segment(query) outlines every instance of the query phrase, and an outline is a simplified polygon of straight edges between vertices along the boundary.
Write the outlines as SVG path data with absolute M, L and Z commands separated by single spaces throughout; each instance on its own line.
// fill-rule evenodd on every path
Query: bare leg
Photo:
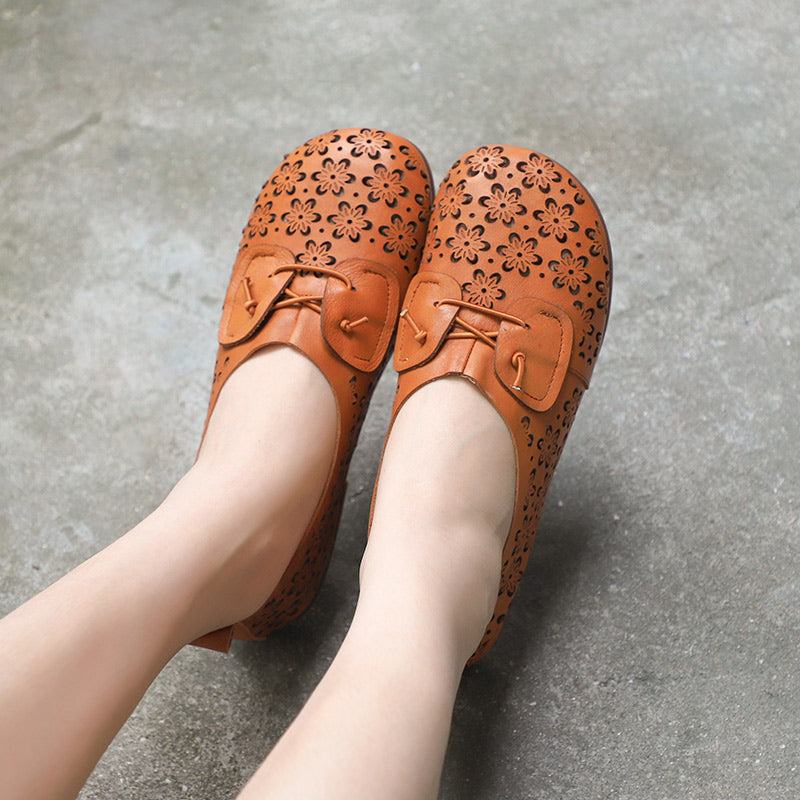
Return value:
M 77 794 L 97 760 L 162 667 L 189 640 L 255 612 L 276 585 L 306 527 L 323 488 L 333 454 L 336 426 L 335 400 L 325 378 L 309 360 L 289 348 L 279 347 L 257 354 L 232 375 L 221 393 L 199 459 L 157 510 L 134 529 L 0 621 L 0 771 L 3 797 L 12 800 L 71 798 Z
M 499 581 L 502 549 L 514 507 L 515 463 L 511 438 L 500 417 L 478 390 L 461 378 L 447 378 L 423 388 L 409 399 L 395 422 L 383 460 L 372 528 L 361 571 L 361 592 L 353 622 L 337 657 L 302 711 L 245 788 L 238 800 L 273 800 L 302 797 L 307 800 L 390 800 L 436 798 L 456 692 L 465 662 L 479 642 L 494 607 Z

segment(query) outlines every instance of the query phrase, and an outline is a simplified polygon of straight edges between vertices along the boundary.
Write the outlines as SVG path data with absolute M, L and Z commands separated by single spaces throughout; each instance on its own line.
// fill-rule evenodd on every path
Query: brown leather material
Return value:
M 394 364 L 396 371 L 401 372 L 426 362 L 437 353 L 451 327 L 457 311 L 456 306 L 439 306 L 440 302 L 449 298 L 460 296 L 460 286 L 450 275 L 427 272 L 424 280 L 414 280 L 406 295 L 403 313 L 407 324 L 399 328 L 395 349 Z
M 572 354 L 573 327 L 569 315 L 557 306 L 535 299 L 537 298 L 521 298 L 510 306 L 509 312 L 526 321 L 526 328 L 503 320 L 500 325 L 495 347 L 495 371 L 500 382 L 520 401 L 534 411 L 543 412 L 551 408 L 559 394 L 565 378 Z
M 233 626 L 211 632 L 194 641 L 193 644 L 222 652 L 228 652 L 231 646 L 233 637 Z
M 294 257 L 290 250 L 269 245 L 257 245 L 249 249 L 241 251 L 234 266 L 234 276 L 230 282 L 219 329 L 218 339 L 220 344 L 227 346 L 238 344 L 253 335 L 266 318 L 274 303 L 287 287 L 293 276 L 289 271 L 275 273 L 276 268 L 294 263 Z
M 588 385 L 605 332 L 611 289 L 611 255 L 606 229 L 599 211 L 586 189 L 565 168 L 541 154 L 515 147 L 493 145 L 476 149 L 457 160 L 445 178 L 436 197 L 420 272 L 412 281 L 401 308 L 394 362 L 399 374 L 392 423 L 408 397 L 425 384 L 448 375 L 460 375 L 472 381 L 497 409 L 512 435 L 517 463 L 514 515 L 503 553 L 501 582 L 494 614 L 470 663 L 482 657 L 496 640 L 527 563 L 548 487 L 584 390 Z
M 327 343 L 338 356 L 352 367 L 364 372 L 372 372 L 382 364 L 395 330 L 399 308 L 399 283 L 395 272 L 379 263 L 353 259 L 339 265 L 339 271 L 351 280 L 350 286 L 340 281 L 328 281 L 324 294 L 322 310 L 322 332 Z
M 231 638 L 261 639 L 301 614 L 317 594 L 328 565 L 344 500 L 346 473 L 369 402 L 395 332 L 400 301 L 419 265 L 432 198 L 430 170 L 422 154 L 408 141 L 377 129 L 335 130 L 307 142 L 288 155 L 264 185 L 246 225 L 224 304 L 207 423 L 223 385 L 237 367 L 262 348 L 282 344 L 297 348 L 317 365 L 331 385 L 337 404 L 338 430 L 334 456 L 323 494 L 299 546 L 273 594 L 259 611 L 228 629 L 202 637 L 194 643 L 227 651 Z

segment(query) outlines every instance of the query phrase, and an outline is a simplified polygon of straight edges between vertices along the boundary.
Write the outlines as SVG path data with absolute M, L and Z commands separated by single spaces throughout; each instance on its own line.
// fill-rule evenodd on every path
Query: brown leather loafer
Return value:
M 465 155 L 453 165 L 436 196 L 421 269 L 411 282 L 403 303 L 394 359 L 399 379 L 392 420 L 412 393 L 429 382 L 447 375 L 462 375 L 477 385 L 500 413 L 512 434 L 517 460 L 516 507 L 503 554 L 501 583 L 494 615 L 470 663 L 482 657 L 496 640 L 526 565 L 548 487 L 581 398 L 589 382 L 606 328 L 611 286 L 611 257 L 605 224 L 589 193 L 566 169 L 543 155 L 516 147 L 486 145 Z
M 430 170 L 422 154 L 408 141 L 377 129 L 335 130 L 307 142 L 288 155 L 264 185 L 246 225 L 225 300 L 219 332 L 219 347 L 207 417 L 211 417 L 219 392 L 232 372 L 256 351 L 274 344 L 289 344 L 307 355 L 327 377 L 337 401 L 339 429 L 334 459 L 321 500 L 295 554 L 272 595 L 257 613 L 233 626 L 202 637 L 193 643 L 227 652 L 232 638 L 261 639 L 303 613 L 316 595 L 330 559 L 344 497 L 346 472 L 372 392 L 379 376 L 396 327 L 400 300 L 419 265 L 432 199 Z

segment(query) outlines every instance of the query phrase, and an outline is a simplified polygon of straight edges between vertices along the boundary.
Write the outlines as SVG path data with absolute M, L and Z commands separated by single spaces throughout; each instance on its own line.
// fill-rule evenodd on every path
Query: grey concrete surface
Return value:
M 800 798 L 799 677 L 800 567 L 798 232 L 800 157 L 800 9 L 795 0 L 463 2 L 208 2 L 149 0 L 4 0 L 0 5 L 0 403 L 0 612 L 6 612 L 128 529 L 156 505 L 192 461 L 205 412 L 220 304 L 241 229 L 257 190 L 283 153 L 316 133 L 349 124 L 381 127 L 411 138 L 427 154 L 437 179 L 463 150 L 491 141 L 531 146 L 566 164 L 587 184 L 607 218 L 615 254 L 615 283 L 608 339 L 551 489 L 531 565 L 497 648 L 463 678 L 443 780 L 441 798 L 612 800 Z M 393 375 L 383 377 L 356 455 L 340 538 L 320 599 L 303 618 L 262 645 L 237 644 L 229 657 L 187 647 L 164 670 L 98 766 L 81 798 L 231 798 L 286 727 L 333 657 L 352 614 L 372 484 L 393 390 Z

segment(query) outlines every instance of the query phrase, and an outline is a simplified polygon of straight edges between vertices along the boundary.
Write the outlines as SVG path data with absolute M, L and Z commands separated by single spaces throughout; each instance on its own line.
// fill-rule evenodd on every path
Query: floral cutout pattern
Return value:
M 498 272 L 487 276 L 482 269 L 475 269 L 473 273 L 472 281 L 462 284 L 464 298 L 468 301 L 487 308 L 492 308 L 495 301 L 502 300 L 505 296 L 505 291 L 499 287 L 501 276 Z
M 303 150 L 305 157 L 310 157 L 316 155 L 325 155 L 333 144 L 340 141 L 341 137 L 338 132 L 332 131 L 309 140 L 304 146 Z
M 457 183 L 446 183 L 437 201 L 437 206 L 440 218 L 443 219 L 449 216 L 456 218 L 460 218 L 462 211 L 462 207 L 469 205 L 472 201 L 472 196 L 465 191 L 465 181 L 463 180 Z
M 468 173 L 471 176 L 483 175 L 485 178 L 494 179 L 497 175 L 498 170 L 509 166 L 509 159 L 503 153 L 503 148 L 500 146 L 485 146 L 479 148 L 465 160 L 469 166 Z
M 568 203 L 561 205 L 551 197 L 545 201 L 544 208 L 534 212 L 534 218 L 540 222 L 539 233 L 543 238 L 552 235 L 561 243 L 566 242 L 569 233 L 579 230 L 579 225 L 572 217 L 574 210 L 574 206 Z
M 243 232 L 248 238 L 252 238 L 257 235 L 261 236 L 265 235 L 270 225 L 275 219 L 276 215 L 270 212 L 273 204 L 269 200 L 262 203 L 257 203 L 252 211 L 247 224 Z
M 335 259 L 330 253 L 331 245 L 328 241 L 318 244 L 313 240 L 307 240 L 305 248 L 305 252 L 298 255 L 297 258 L 298 263 L 306 265 L 310 268 L 321 267 L 329 267 L 334 263 Z
M 396 252 L 403 259 L 407 258 L 411 250 L 417 249 L 415 235 L 418 225 L 413 221 L 405 222 L 399 214 L 393 214 L 390 225 L 380 226 L 379 233 L 387 239 L 382 248 L 389 253 Z
M 586 237 L 591 243 L 589 250 L 590 254 L 594 256 L 600 256 L 605 264 L 609 264 L 609 256 L 607 243 L 604 237 L 599 230 L 599 223 L 595 223 L 597 227 L 585 229 Z
M 551 160 L 537 153 L 531 153 L 526 161 L 517 161 L 516 168 L 523 174 L 522 185 L 527 188 L 535 187 L 546 193 L 550 191 L 552 184 L 561 183 L 562 175 Z
M 467 263 L 482 271 L 485 278 L 499 273 L 502 279 L 491 287 L 504 292 L 506 300 L 514 295 L 504 286 L 506 274 L 532 280 L 531 294 L 559 304 L 556 296 L 534 285 L 548 284 L 551 292 L 564 292 L 569 300 L 564 304 L 574 312 L 572 316 L 576 338 L 585 340 L 578 355 L 589 365 L 593 364 L 602 341 L 610 288 L 610 253 L 604 225 L 582 186 L 562 167 L 541 153 L 529 152 L 519 158 L 519 149 L 499 146 L 479 147 L 455 162 L 447 174 L 437 196 L 434 224 L 429 227 L 424 260 L 434 268 L 436 262 Z M 473 279 L 461 282 L 463 300 L 472 297 Z M 498 238 L 498 225 L 507 230 L 505 237 Z M 572 306 L 572 299 L 580 299 L 582 307 Z
M 552 425 L 547 425 L 543 436 L 537 440 L 537 448 L 539 451 L 539 456 L 538 461 L 539 465 L 554 464 L 555 458 L 559 451 L 560 433 L 559 429 L 554 429 Z
M 513 225 L 514 217 L 526 213 L 526 207 L 519 202 L 521 191 L 517 186 L 506 190 L 501 183 L 494 183 L 491 188 L 488 196 L 482 196 L 479 200 L 479 204 L 488 210 L 485 216 L 486 222 L 494 222 L 499 221 L 508 226 Z
M 376 202 L 382 200 L 391 208 L 396 207 L 399 199 L 407 196 L 408 190 L 404 184 L 404 173 L 401 169 L 388 170 L 384 165 L 380 164 L 375 167 L 374 174 L 363 179 L 364 185 L 371 189 L 368 195 L 369 201 Z
M 602 336 L 602 331 L 595 326 L 595 319 L 596 307 L 588 306 L 579 300 L 574 300 L 573 306 L 580 311 L 580 327 L 576 327 L 576 335 L 578 339 L 579 355 L 588 363 L 592 364 L 599 350 Z
M 455 235 L 446 240 L 446 246 L 452 249 L 451 259 L 456 262 L 463 258 L 474 265 L 478 260 L 480 253 L 490 249 L 490 243 L 481 238 L 485 232 L 484 226 L 479 224 L 470 228 L 465 223 L 458 223 L 455 230 Z
M 312 174 L 312 180 L 317 181 L 316 192 L 320 196 L 329 192 L 334 195 L 341 195 L 346 185 L 355 181 L 355 176 L 348 171 L 351 163 L 347 158 L 336 161 L 332 158 L 324 158 L 321 169 Z
M 566 287 L 572 294 L 578 294 L 582 285 L 588 284 L 591 279 L 588 269 L 588 260 L 586 256 L 575 257 L 570 250 L 566 248 L 562 250 L 560 259 L 550 261 L 548 267 L 555 275 L 552 284 L 558 288 Z
M 538 242 L 533 236 L 523 240 L 516 232 L 509 235 L 508 243 L 497 247 L 498 254 L 504 259 L 501 266 L 504 271 L 518 271 L 522 277 L 528 276 L 533 268 L 542 263 L 542 258 L 536 251 Z
M 304 234 L 309 234 L 311 224 L 318 222 L 321 216 L 313 211 L 316 202 L 312 199 L 305 201 L 294 199 L 291 203 L 291 208 L 281 216 L 281 220 L 287 224 L 286 229 L 289 234 L 298 232 Z
M 361 233 L 372 228 L 372 222 L 366 218 L 367 212 L 367 205 L 361 204 L 354 206 L 343 200 L 338 206 L 338 212 L 327 217 L 328 222 L 332 225 L 332 236 L 336 239 L 347 237 L 354 242 L 360 239 Z
M 377 247 L 386 256 L 400 261 L 405 272 L 410 274 L 416 257 L 422 250 L 421 238 L 427 229 L 432 193 L 427 163 L 413 146 L 397 143 L 397 139 L 381 130 L 365 128 L 348 131 L 333 131 L 311 139 L 288 156 L 265 183 L 243 232 L 242 247 L 256 240 L 275 241 L 275 237 L 307 237 L 300 247 L 293 245 L 301 264 L 330 266 L 338 261 L 335 241 L 351 242 L 363 247 Z M 392 212 L 376 225 L 373 203 Z M 281 207 L 276 215 L 275 204 L 279 200 Z M 382 260 L 377 253 L 370 256 Z
M 302 162 L 300 159 L 292 162 L 285 162 L 276 172 L 272 178 L 274 193 L 277 195 L 284 193 L 291 195 L 295 193 L 297 184 L 305 178 L 306 174 L 301 170 Z
M 367 155 L 370 159 L 377 159 L 382 149 L 387 149 L 391 146 L 383 132 L 371 129 L 361 129 L 358 133 L 347 136 L 347 142 L 353 145 L 351 152 L 353 156 Z

